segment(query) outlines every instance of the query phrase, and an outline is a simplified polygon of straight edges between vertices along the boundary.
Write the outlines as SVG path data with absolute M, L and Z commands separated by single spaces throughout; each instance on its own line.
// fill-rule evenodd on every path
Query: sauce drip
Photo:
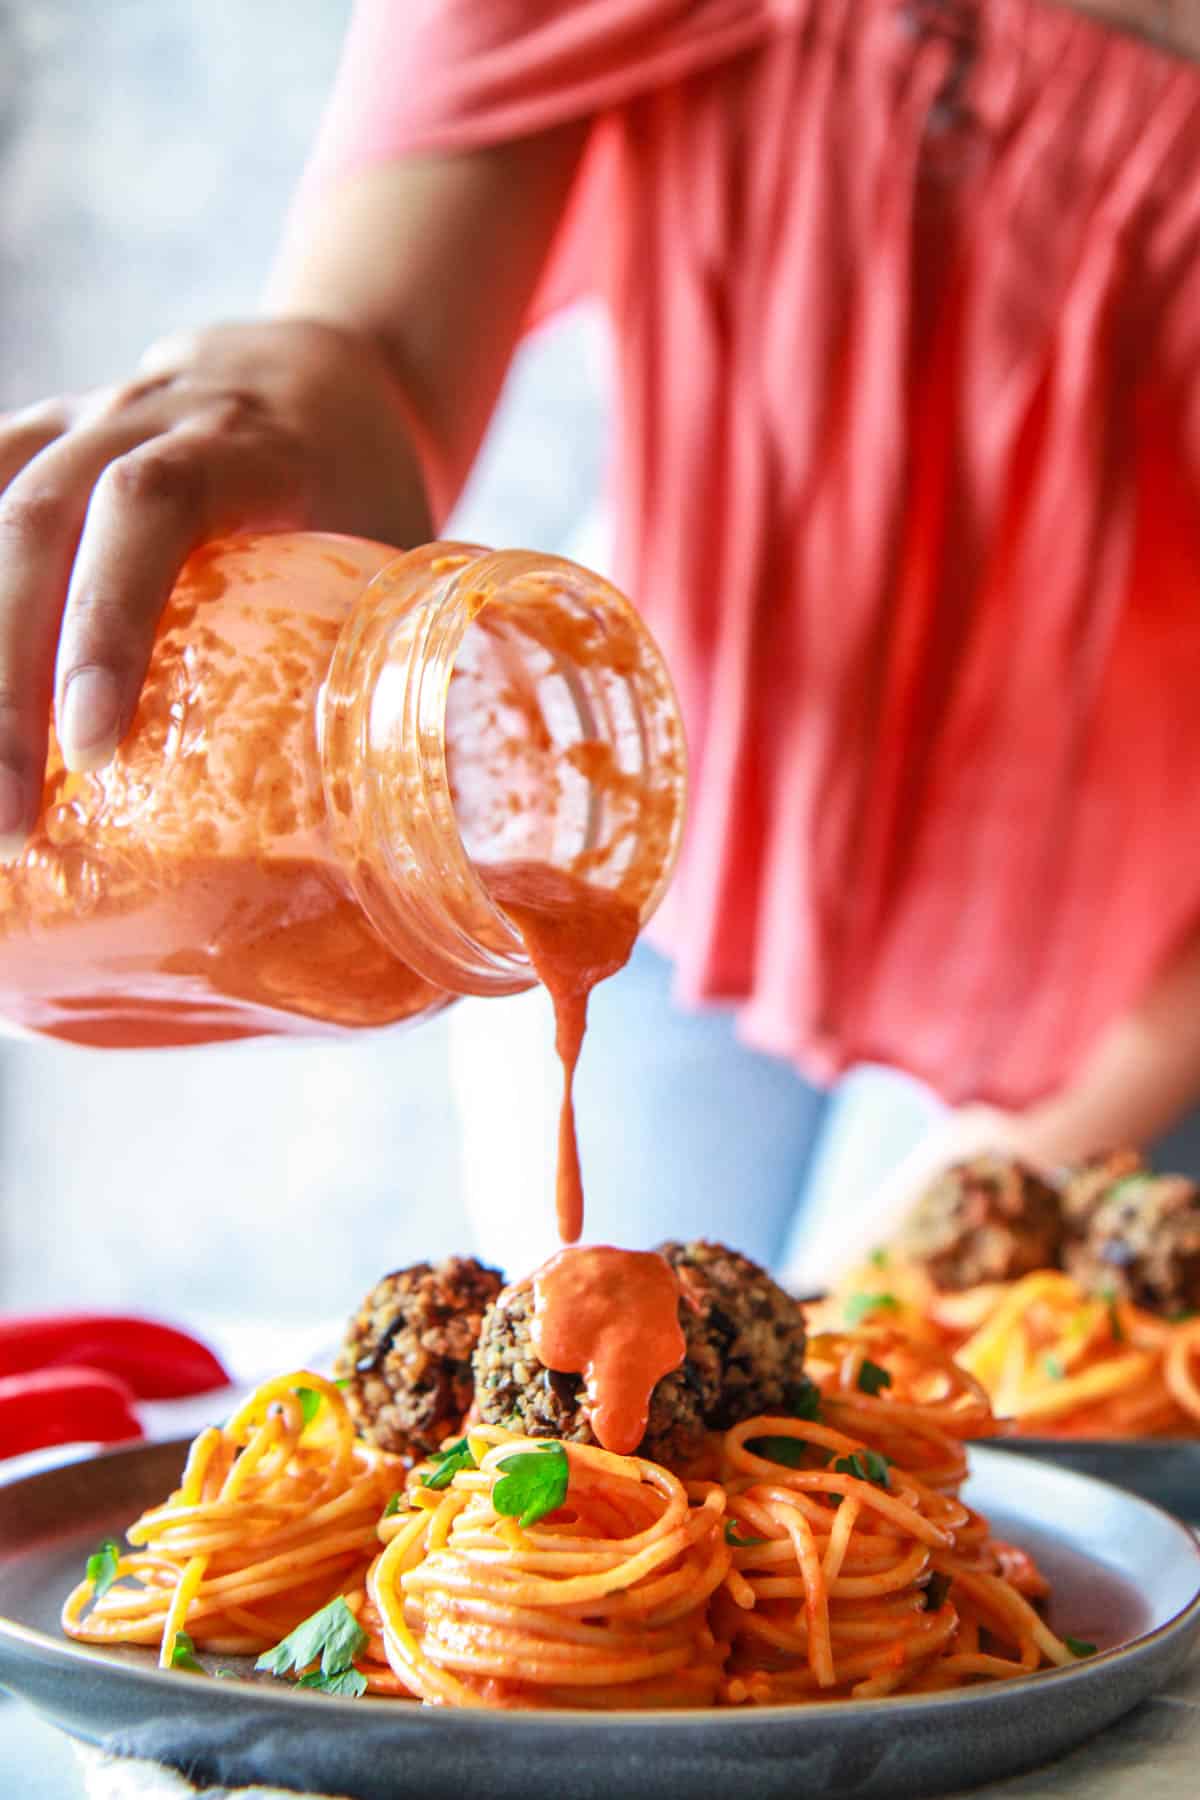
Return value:
M 574 1077 L 585 1031 L 588 999 L 593 987 L 628 963 L 640 925 L 637 907 L 609 890 L 596 887 L 549 865 L 529 861 L 484 866 L 478 870 L 493 898 L 519 930 L 535 971 L 551 997 L 556 1021 L 555 1043 L 564 1074 L 558 1136 L 557 1207 L 559 1234 L 565 1244 L 575 1243 L 582 1231 L 583 1199 L 573 1098 Z
M 680 1287 L 676 1273 L 659 1253 L 628 1251 L 602 1245 L 564 1249 L 546 1262 L 533 1278 L 534 1308 L 530 1340 L 539 1359 L 549 1370 L 583 1375 L 591 1410 L 591 1425 L 601 1446 L 618 1454 L 633 1454 L 646 1434 L 652 1391 L 660 1379 L 681 1365 L 687 1349 L 679 1318 Z

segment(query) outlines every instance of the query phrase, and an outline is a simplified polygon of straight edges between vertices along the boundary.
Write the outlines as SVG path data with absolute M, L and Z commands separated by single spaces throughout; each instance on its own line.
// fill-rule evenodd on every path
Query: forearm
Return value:
M 533 138 L 460 155 L 410 157 L 301 194 L 267 291 L 266 307 L 273 316 L 314 319 L 357 334 L 382 357 L 433 482 L 432 505 L 438 519 L 443 518 L 469 471 L 495 403 L 571 185 L 587 129 L 573 125 Z

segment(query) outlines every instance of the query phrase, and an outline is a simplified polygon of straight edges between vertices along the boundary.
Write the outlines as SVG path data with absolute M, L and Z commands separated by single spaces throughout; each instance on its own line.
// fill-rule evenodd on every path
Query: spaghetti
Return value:
M 966 1469 L 963 1435 L 988 1435 L 994 1428 L 985 1394 L 944 1356 L 918 1356 L 900 1339 L 863 1340 L 825 1336 L 809 1345 L 823 1402 L 820 1422 L 771 1417 L 747 1421 L 723 1435 L 722 1478 L 734 1527 L 733 1566 L 715 1622 L 732 1646 L 723 1694 L 728 1701 L 768 1703 L 847 1695 L 858 1698 L 950 1687 L 975 1679 L 997 1679 L 1071 1662 L 1073 1653 L 1047 1626 L 1029 1600 L 1045 1595 L 1046 1587 L 1029 1558 L 991 1541 L 987 1522 L 957 1498 Z M 859 1388 L 864 1364 L 885 1355 L 887 1383 L 872 1396 Z
M 180 1632 L 205 1648 L 224 1654 L 252 1654 L 274 1643 L 332 1596 L 359 1585 L 376 1550 L 379 1516 L 406 1473 L 401 1460 L 360 1443 L 337 1386 L 317 1374 L 302 1372 L 273 1379 L 256 1390 L 224 1428 L 201 1431 L 190 1449 L 179 1489 L 162 1505 L 143 1514 L 126 1534 L 131 1550 L 116 1561 L 113 1584 L 97 1597 L 95 1578 L 86 1578 L 70 1594 L 62 1612 L 62 1628 L 73 1637 L 95 1643 L 158 1645 L 161 1666 L 172 1666 Z
M 891 1335 L 900 1332 L 929 1355 L 938 1345 L 982 1385 L 998 1418 L 1020 1433 L 1079 1438 L 1174 1437 L 1200 1435 L 1200 1318 L 1167 1319 L 1121 1298 L 1096 1297 L 1059 1269 L 1040 1269 L 1011 1282 L 990 1283 L 952 1293 L 939 1292 L 919 1265 L 891 1259 L 883 1266 L 858 1273 L 849 1292 L 810 1308 L 809 1319 L 818 1326 L 843 1317 L 847 1302 L 863 1315 L 868 1334 L 883 1322 Z
M 527 1530 L 495 1511 L 496 1467 L 520 1454 L 538 1454 L 542 1444 L 487 1426 L 471 1437 L 480 1454 L 478 1470 L 457 1473 L 434 1509 L 397 1521 L 368 1580 L 389 1665 L 414 1695 L 428 1701 L 475 1706 L 683 1706 L 712 1704 L 720 1686 L 723 1652 L 708 1624 L 707 1605 L 730 1569 L 731 1553 L 723 1534 L 725 1494 L 716 1482 L 686 1483 L 658 1464 L 575 1443 L 564 1446 L 570 1469 L 566 1505 Z
M 93 1643 L 157 1643 L 167 1665 L 183 1631 L 199 1650 L 265 1652 L 317 1608 L 343 1601 L 355 1641 L 354 1667 L 370 1691 L 459 1707 L 674 1708 L 884 1695 L 1018 1675 L 1073 1658 L 1030 1602 L 1046 1589 L 1028 1559 L 990 1541 L 987 1523 L 956 1497 L 967 1467 L 963 1438 L 993 1429 L 984 1391 L 939 1352 L 925 1353 L 894 1333 L 892 1339 L 825 1336 L 811 1345 L 813 1417 L 759 1416 L 711 1438 L 702 1461 L 684 1472 L 576 1442 L 553 1446 L 485 1425 L 405 1476 L 398 1459 L 359 1444 L 340 1392 L 319 1376 L 297 1372 L 261 1387 L 223 1431 L 203 1432 L 193 1446 L 179 1491 L 135 1523 L 106 1592 L 85 1580 L 64 1605 L 64 1629 Z M 516 1514 L 501 1483 L 551 1469 L 564 1477 L 550 1496 Z

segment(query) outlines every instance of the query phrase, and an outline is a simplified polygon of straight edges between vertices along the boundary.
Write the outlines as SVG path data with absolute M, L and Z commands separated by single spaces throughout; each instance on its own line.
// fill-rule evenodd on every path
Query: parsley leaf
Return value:
M 822 1419 L 820 1390 L 809 1376 L 803 1374 L 798 1381 L 790 1385 L 787 1391 L 788 1410 L 796 1418 L 818 1422 Z
M 407 1510 L 406 1499 L 403 1490 L 398 1490 L 392 1494 L 387 1503 L 382 1514 L 383 1518 L 389 1518 L 397 1515 L 403 1510 Z
M 1051 1354 L 1044 1356 L 1043 1362 L 1046 1373 L 1052 1380 L 1059 1381 L 1063 1380 L 1065 1376 L 1065 1369 L 1061 1359 Z
M 540 1450 L 515 1454 L 498 1462 L 497 1467 L 505 1473 L 492 1489 L 492 1503 L 496 1513 L 516 1518 L 520 1527 L 527 1527 L 558 1508 L 565 1501 L 569 1482 L 569 1460 L 561 1443 L 552 1443 Z
M 887 1369 L 868 1358 L 863 1361 L 858 1376 L 857 1385 L 860 1390 L 870 1396 L 876 1396 L 881 1390 L 892 1386 L 892 1377 Z
M 353 1379 L 349 1376 L 335 1378 L 334 1384 L 338 1389 L 343 1391 L 350 1388 Z
M 98 1550 L 88 1558 L 86 1568 L 87 1579 L 93 1583 L 93 1599 L 98 1600 L 109 1590 L 116 1578 L 121 1548 L 115 1539 L 108 1537 L 103 1540 Z
M 1081 1658 L 1089 1657 L 1097 1653 L 1097 1646 L 1093 1643 L 1067 1635 L 1063 1640 L 1066 1646 L 1076 1658 Z
M 1120 1343 L 1125 1341 L 1125 1336 L 1115 1298 L 1109 1298 L 1107 1306 L 1109 1330 L 1114 1342 Z
M 757 1537 L 741 1537 L 738 1533 L 735 1520 L 726 1520 L 725 1525 L 725 1540 L 731 1547 L 738 1548 L 759 1546 L 768 1540 Z
M 301 1387 L 295 1390 L 301 1404 L 303 1423 L 305 1428 L 312 1423 L 320 1409 L 322 1397 L 318 1391 L 305 1387 Z
M 328 1676 L 317 1669 L 299 1678 L 297 1686 L 320 1691 L 340 1697 L 360 1698 L 367 1688 L 367 1680 L 357 1669 L 351 1667 Z
M 766 1436 L 750 1440 L 747 1446 L 753 1454 L 787 1467 L 796 1468 L 800 1467 L 808 1447 L 804 1440 L 786 1436 Z
M 952 1578 L 935 1570 L 931 1575 L 925 1589 L 924 1610 L 928 1612 L 937 1612 L 943 1606 L 952 1585 Z
M 890 1487 L 888 1472 L 891 1459 L 875 1451 L 867 1449 L 835 1460 L 832 1465 L 834 1471 L 852 1476 L 886 1490 Z
M 1168 1322 L 1174 1324 L 1186 1323 L 1200 1316 L 1194 1309 L 1183 1309 L 1167 1315 Z
M 176 1633 L 170 1659 L 172 1667 L 202 1672 L 202 1667 L 196 1657 L 194 1643 L 189 1634 L 181 1630 Z
M 453 1443 L 439 1455 L 437 1466 L 431 1475 L 421 1478 L 421 1485 L 434 1490 L 443 1490 L 449 1486 L 455 1474 L 461 1470 L 474 1469 L 478 1466 L 465 1436 Z
M 899 1310 L 899 1303 L 895 1296 L 889 1293 L 860 1293 L 849 1296 L 844 1307 L 844 1316 L 847 1325 L 852 1327 L 859 1324 L 876 1312 L 894 1312 Z
M 292 1670 L 302 1671 L 319 1660 L 321 1675 L 328 1677 L 342 1674 L 350 1669 L 356 1656 L 367 1646 L 368 1638 L 341 1595 L 301 1623 L 275 1647 L 263 1653 L 256 1661 L 255 1669 L 282 1676 Z
M 871 1265 L 877 1268 L 886 1268 L 889 1263 L 889 1254 L 885 1248 L 879 1247 L 871 1251 L 869 1259 Z

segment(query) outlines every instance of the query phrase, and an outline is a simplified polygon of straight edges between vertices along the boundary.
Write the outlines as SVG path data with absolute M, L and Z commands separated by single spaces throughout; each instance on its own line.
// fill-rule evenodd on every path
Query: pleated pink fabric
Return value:
M 542 302 L 590 289 L 605 296 L 618 338 L 619 410 L 613 473 L 620 530 L 618 572 L 668 653 L 686 711 L 693 765 L 692 814 L 682 867 L 657 925 L 687 1001 L 736 1001 L 746 1039 L 826 1079 L 860 1058 L 885 1060 L 927 1078 L 947 1097 L 1020 1105 L 1056 1086 L 1200 919 L 1200 69 L 1042 0 L 369 0 L 359 7 L 316 162 L 319 176 L 422 149 L 474 146 L 582 116 L 597 122 Z

